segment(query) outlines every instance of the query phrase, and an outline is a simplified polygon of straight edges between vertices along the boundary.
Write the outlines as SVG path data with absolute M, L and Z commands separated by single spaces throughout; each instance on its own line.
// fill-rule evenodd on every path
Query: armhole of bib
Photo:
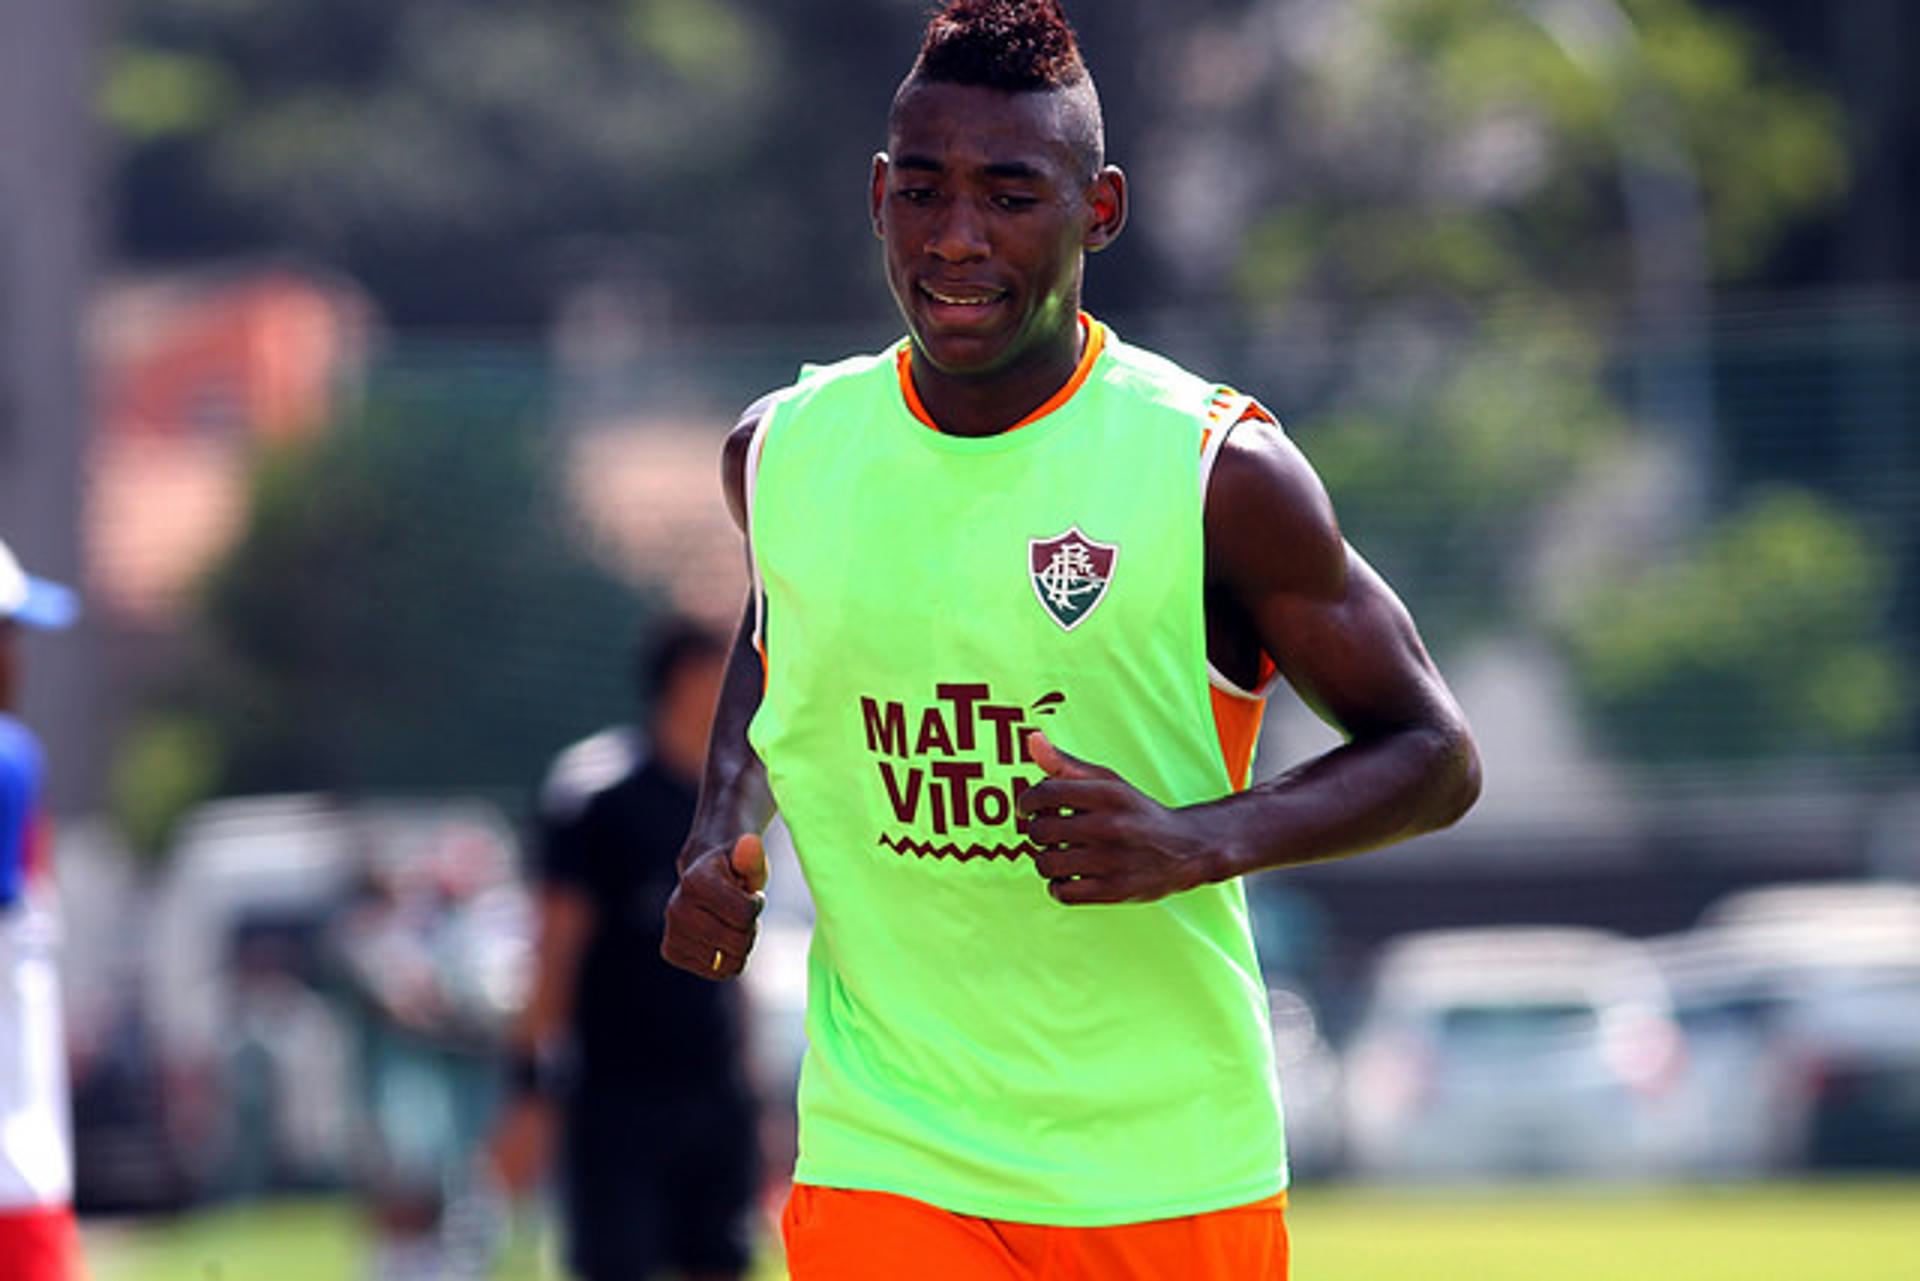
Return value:
M 778 402 L 770 395 L 756 402 L 762 409 L 748 448 L 744 471 L 743 499 L 745 504 L 748 554 L 753 613 L 752 643 L 761 660 L 764 682 L 768 674 L 767 639 L 767 594 L 760 568 L 756 522 L 758 477 L 767 436 L 778 409 Z
M 1258 683 L 1251 691 L 1220 672 L 1208 656 L 1206 664 L 1211 705 L 1226 772 L 1235 791 L 1248 787 L 1267 699 L 1279 681 L 1278 666 L 1269 654 L 1261 652 Z M 1279 425 L 1273 415 L 1251 397 L 1220 387 L 1208 405 L 1207 426 L 1203 429 L 1199 478 L 1203 522 L 1212 472 L 1226 439 L 1239 424 L 1252 419 Z

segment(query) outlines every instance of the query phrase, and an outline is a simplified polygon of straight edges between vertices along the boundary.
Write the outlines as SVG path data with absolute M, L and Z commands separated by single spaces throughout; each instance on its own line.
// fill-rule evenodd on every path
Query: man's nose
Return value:
M 927 249 L 930 254 L 946 262 L 976 261 L 989 255 L 991 246 L 986 234 L 984 220 L 971 201 L 953 200 L 942 210 L 930 232 Z

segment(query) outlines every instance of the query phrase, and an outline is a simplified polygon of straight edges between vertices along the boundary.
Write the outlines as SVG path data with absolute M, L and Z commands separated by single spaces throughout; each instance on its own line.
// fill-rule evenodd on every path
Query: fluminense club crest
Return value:
M 1105 596 L 1117 558 L 1117 545 L 1097 542 L 1083 534 L 1076 525 L 1051 538 L 1029 540 L 1029 566 L 1032 585 L 1041 605 L 1064 630 L 1071 631 L 1082 622 Z

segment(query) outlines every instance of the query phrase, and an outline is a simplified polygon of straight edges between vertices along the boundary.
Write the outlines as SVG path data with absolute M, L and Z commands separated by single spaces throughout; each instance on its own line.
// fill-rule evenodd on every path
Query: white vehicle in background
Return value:
M 1689 1046 L 1675 1136 L 1686 1171 L 1707 1176 L 1744 1176 L 1811 1167 L 1920 1168 L 1920 886 L 1850 882 L 1771 886 L 1737 893 L 1709 907 L 1697 929 L 1657 944 Z
M 1347 1047 L 1347 1145 L 1356 1173 L 1387 1178 L 1495 1178 L 1551 1173 L 1624 1178 L 1658 1171 L 1669 1159 L 1662 1133 L 1682 1053 L 1666 987 L 1647 949 L 1630 938 L 1593 930 L 1551 927 L 1499 927 L 1418 933 L 1390 942 L 1379 957 L 1368 1001 Z
M 521 1002 L 531 959 L 531 911 L 517 874 L 514 830 L 495 805 L 466 796 L 363 801 L 289 795 L 218 800 L 199 807 L 183 822 L 140 922 L 148 1070 L 161 1083 L 163 1140 L 176 1156 L 181 1199 L 339 1185 L 349 1179 L 366 1149 L 354 1034 L 341 1009 L 338 925 L 365 885 L 421 885 L 461 905 L 453 928 L 463 950 L 436 999 L 469 1013 L 474 1024 L 497 1025 Z M 375 955 L 371 944 L 356 950 L 367 971 L 400 980 L 410 959 L 395 948 Z

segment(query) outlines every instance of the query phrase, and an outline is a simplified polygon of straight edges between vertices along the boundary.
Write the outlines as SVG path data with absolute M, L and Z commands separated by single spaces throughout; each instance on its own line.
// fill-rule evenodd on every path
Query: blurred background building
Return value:
M 1716 902 L 1771 882 L 1920 882 L 1920 91 L 1908 70 L 1920 13 L 1892 0 L 1115 0 L 1074 9 L 1138 203 L 1129 235 L 1089 267 L 1089 304 L 1122 332 L 1263 396 L 1318 465 L 1355 543 L 1404 593 L 1482 734 L 1488 794 L 1462 826 L 1410 849 L 1267 879 L 1255 891 L 1304 1095 L 1330 1089 L 1350 1031 L 1384 1099 L 1452 1041 L 1533 1051 L 1571 1002 L 1623 1036 L 1589 1047 L 1640 1091 L 1663 1079 L 1663 1037 L 1689 1031 L 1680 989 L 1783 1003 L 1807 985 L 1741 971 L 1742 943 L 1677 943 Z M 231 826 L 235 797 L 460 800 L 517 823 L 545 759 L 623 705 L 622 654 L 636 623 L 669 606 L 728 621 L 745 581 L 716 480 L 717 445 L 737 410 L 808 361 L 873 347 L 897 332 L 862 209 L 869 156 L 925 14 L 922 0 L 584 0 L 571 4 L 18 0 L 0 8 L 0 528 L 32 564 L 80 583 L 91 611 L 81 645 L 48 654 L 30 717 L 48 734 L 74 865 L 122 869 L 129 923 Z M 1366 996 L 1382 946 L 1414 932 L 1522 926 L 1606 931 L 1655 948 L 1653 962 L 1581 935 L 1539 940 L 1542 972 L 1583 955 L 1623 976 L 1605 997 L 1530 989 L 1521 1016 L 1487 1012 L 1514 994 Z M 287 903 L 336 812 L 302 800 L 248 838 L 285 854 Z M 1271 716 L 1259 768 L 1271 773 L 1331 740 L 1302 710 Z M 80 979 L 82 1052 L 164 1012 L 116 1006 Z M 73 945 L 103 977 L 140 964 L 136 925 L 115 936 L 87 918 Z M 1713 1160 L 1779 1161 L 1784 1139 L 1758 1135 Z M 770 1006 L 792 1044 L 792 987 L 769 975 Z M 1920 1083 L 1920 1047 L 1857 1049 L 1899 1063 Z M 275 956 L 234 923 L 222 955 Z M 1794 1024 L 1806 1042 L 1859 1048 L 1854 1034 Z M 1298 1140 L 1339 1170 L 1341 1138 Z M 1431 955 L 1477 955 L 1471 936 Z

